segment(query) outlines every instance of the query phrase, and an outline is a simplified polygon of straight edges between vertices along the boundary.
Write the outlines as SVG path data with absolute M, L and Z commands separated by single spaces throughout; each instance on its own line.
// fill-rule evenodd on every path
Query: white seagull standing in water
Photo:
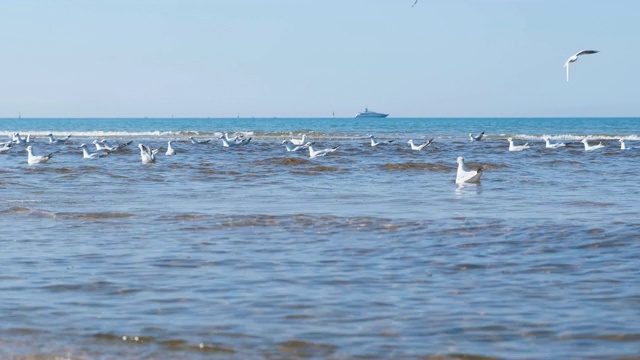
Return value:
M 570 57 L 565 63 L 563 67 L 567 68 L 566 69 L 566 81 L 569 82 L 569 64 L 574 62 L 578 60 L 578 56 L 592 54 L 598 53 L 600 51 L 592 50 L 582 50 L 575 54 Z
M 483 171 L 481 167 L 476 170 L 467 170 L 464 165 L 464 157 L 458 157 L 457 160 L 458 165 L 456 181 L 457 184 L 472 183 L 478 183 L 483 173 Z
M 24 140 L 20 135 L 19 133 L 14 133 L 13 136 L 13 142 L 16 144 L 23 144 L 27 142 L 25 138 Z
M 477 136 L 473 136 L 472 132 L 471 134 L 470 132 L 469 134 L 470 141 L 481 141 L 485 132 L 483 131 Z
M 314 144 L 315 143 L 306 143 L 303 145 L 294 145 L 291 141 L 291 140 L 287 139 L 283 140 L 282 144 L 284 144 L 288 152 L 293 152 L 305 149 Z
M 2 154 L 6 153 L 12 148 L 13 144 L 12 142 L 8 142 L 10 143 L 5 143 L 0 146 L 0 154 Z
M 176 152 L 174 148 L 172 146 L 172 141 L 168 141 L 168 145 L 167 150 L 165 154 L 167 156 L 172 156 L 176 154 Z
M 626 147 L 625 140 L 621 138 L 620 140 L 619 138 L 619 143 L 620 141 L 621 145 L 620 149 L 623 150 L 627 150 L 628 148 Z
M 306 144 L 307 140 L 306 134 L 303 134 L 301 139 L 293 139 L 295 138 L 290 139 L 290 142 L 294 145 L 300 146 Z
M 99 142 L 103 149 L 109 151 L 109 152 L 113 152 L 121 150 L 133 143 L 133 141 L 131 140 L 125 143 L 122 143 L 112 146 L 109 145 L 106 139 L 103 139 Z M 97 144 L 96 147 L 98 147 Z
M 27 146 L 26 150 L 28 153 L 28 164 L 30 165 L 42 163 L 46 163 L 53 155 L 53 153 L 50 153 L 46 155 L 41 156 L 37 156 L 33 155 L 32 148 L 31 144 Z
M 140 148 L 141 160 L 143 164 L 146 164 L 155 163 L 156 160 L 154 151 L 153 151 L 148 147 L 142 144 L 138 144 L 139 150 Z
M 106 151 L 99 151 L 91 153 L 89 152 L 86 144 L 81 144 L 80 147 L 83 151 L 83 158 L 88 159 L 92 159 L 100 157 L 104 157 L 108 155 L 110 153 Z
M 373 147 L 381 145 L 388 144 L 392 143 L 394 140 L 378 141 L 376 139 L 373 135 L 369 135 L 369 137 L 371 140 L 371 146 Z
M 407 142 L 411 147 L 412 150 L 420 151 L 431 144 L 433 140 L 433 138 L 426 142 L 419 145 L 416 145 L 413 140 L 414 139 L 411 139 Z
M 588 143 L 586 138 L 584 138 L 580 141 L 584 144 L 585 150 L 586 151 L 591 151 L 599 149 L 605 147 L 601 141 L 598 145 L 590 146 Z
M 548 136 L 545 136 L 544 139 L 546 144 L 546 148 L 555 148 L 564 147 L 567 146 L 563 143 L 550 143 L 550 140 Z
M 196 139 L 192 136 L 188 139 L 194 144 L 199 145 L 204 144 L 208 144 L 211 140 L 212 139 L 203 140 L 201 141 Z
M 336 151 L 339 146 L 334 147 L 332 148 L 328 148 L 320 150 L 315 150 L 312 145 L 308 146 L 310 157 L 310 158 L 314 158 L 327 155 L 329 153 Z
M 72 135 L 68 135 L 64 138 L 60 138 L 56 139 L 51 132 L 48 135 L 50 145 L 51 144 L 62 144 L 67 142 L 71 136 Z
M 237 142 L 240 138 L 239 136 L 235 135 L 233 137 L 229 137 L 228 132 L 224 132 L 223 135 L 225 139 L 229 142 Z
M 219 137 L 223 144 L 223 147 L 232 147 L 245 145 L 249 144 L 252 138 L 244 139 L 237 141 L 228 141 L 224 135 L 223 135 Z
M 107 147 L 98 140 L 96 139 L 95 138 L 92 142 L 95 146 L 97 151 L 106 151 L 108 150 Z
M 531 147 L 527 143 L 523 145 L 519 145 L 519 146 L 514 145 L 513 140 L 512 138 L 508 138 L 509 146 L 509 151 L 522 151 Z
M 232 137 L 229 137 L 228 133 L 226 132 L 220 137 L 225 139 L 227 143 L 243 144 L 248 143 L 247 139 L 243 137 L 236 135 Z M 224 141 L 223 144 L 224 146 Z

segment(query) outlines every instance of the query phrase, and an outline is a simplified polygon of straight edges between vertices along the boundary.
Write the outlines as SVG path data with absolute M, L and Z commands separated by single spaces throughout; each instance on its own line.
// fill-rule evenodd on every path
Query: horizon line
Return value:
M 354 117 L 283 117 L 278 116 L 262 117 L 187 117 L 151 117 L 147 116 L 139 117 L 129 117 L 125 116 L 111 117 L 105 117 L 99 116 L 93 117 L 73 116 L 71 117 L 0 117 L 0 120 L 25 120 L 48 119 L 138 119 L 142 120 L 149 119 L 160 119 L 164 120 L 173 119 L 211 119 L 209 120 L 222 119 L 226 120 L 233 119 L 308 119 L 357 119 Z M 477 117 L 473 116 L 446 116 L 424 117 L 397 117 L 375 118 L 376 119 L 560 119 L 583 118 L 588 118 L 597 119 L 601 118 L 624 119 L 640 118 L 640 116 L 481 116 Z M 368 118 L 364 120 L 372 120 Z

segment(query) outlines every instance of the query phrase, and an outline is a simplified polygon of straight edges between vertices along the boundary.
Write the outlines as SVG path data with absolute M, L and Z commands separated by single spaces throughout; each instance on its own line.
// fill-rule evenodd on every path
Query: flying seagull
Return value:
M 583 50 L 579 52 L 570 57 L 565 63 L 564 66 L 566 69 L 566 79 L 568 83 L 569 81 L 569 64 L 578 60 L 578 56 L 598 53 L 600 51 L 594 50 Z
M 415 1 L 411 7 L 413 7 L 417 4 L 418 0 L 415 0 Z

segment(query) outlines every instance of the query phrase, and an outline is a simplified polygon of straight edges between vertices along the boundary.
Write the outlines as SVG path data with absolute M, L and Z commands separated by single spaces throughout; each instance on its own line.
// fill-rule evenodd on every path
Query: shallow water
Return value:
M 42 359 L 182 358 L 259 359 L 306 358 L 353 359 L 498 358 L 513 359 L 602 358 L 629 359 L 640 354 L 640 272 L 636 264 L 640 253 L 637 173 L 640 149 L 619 150 L 618 136 L 630 139 L 626 144 L 633 147 L 640 119 L 394 119 L 355 121 L 348 119 L 63 119 L 6 120 L 0 123 L 0 134 L 32 133 L 36 155 L 56 151 L 48 165 L 27 166 L 26 153 L 18 148 L 0 156 L 0 224 L 4 230 L 0 280 L 0 358 Z M 77 146 L 100 136 L 113 141 L 135 139 L 129 150 L 96 160 L 83 160 Z M 306 153 L 286 153 L 280 140 L 306 132 L 321 147 L 341 145 L 336 153 L 310 160 Z M 196 147 L 185 138 L 193 134 L 204 139 L 224 130 L 245 132 L 254 139 L 244 148 L 223 148 L 219 142 Z M 157 164 L 141 165 L 136 143 L 143 142 L 155 147 L 165 146 L 168 139 L 176 139 L 176 157 L 158 156 Z M 464 156 L 469 166 L 482 166 L 485 172 L 480 185 L 454 185 L 457 156 Z M 587 134 L 608 146 L 596 152 L 585 152 L 578 140 Z M 71 145 L 48 145 L 43 136 L 50 131 L 59 136 L 72 132 Z M 533 144 L 531 149 L 517 153 L 507 151 L 507 136 Z M 421 152 L 411 151 L 406 143 L 409 138 L 425 140 L 434 137 L 434 144 Z M 568 143 L 567 148 L 547 150 L 540 139 L 544 133 Z M 396 141 L 387 147 L 368 147 L 369 133 Z M 487 131 L 486 141 L 470 143 L 467 133 Z

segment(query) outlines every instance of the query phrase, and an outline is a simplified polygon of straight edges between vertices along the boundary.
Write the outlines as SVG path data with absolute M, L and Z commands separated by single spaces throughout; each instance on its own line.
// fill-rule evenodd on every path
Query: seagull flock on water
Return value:
M 27 163 L 31 165 L 47 163 L 53 157 L 56 151 L 43 155 L 34 155 L 33 140 L 29 134 L 25 139 L 18 132 L 11 135 L 11 141 L 0 143 L 0 154 L 8 153 L 11 149 L 25 145 L 24 149 L 27 153 Z M 339 146 L 317 149 L 314 142 L 308 141 L 305 133 L 300 139 L 294 138 L 285 139 L 282 142 L 287 152 L 292 152 L 308 150 L 310 159 L 325 156 L 338 150 Z M 86 144 L 79 145 L 84 159 L 92 159 L 101 158 L 124 149 L 131 145 L 134 141 L 129 141 L 113 145 L 109 144 L 107 140 L 96 140 L 91 143 L 95 146 L 95 150 L 90 150 Z M 458 168 L 455 182 L 459 184 L 472 183 L 478 183 L 483 173 L 481 166 L 471 170 L 464 166 L 464 157 L 457 157 Z M 231 137 L 225 132 L 219 137 L 224 147 L 240 147 L 250 144 L 252 137 L 236 136 Z M 161 149 L 154 149 L 140 142 L 138 146 L 142 164 L 154 164 Z M 412 138 L 407 143 L 412 150 L 420 151 L 432 145 L 434 139 L 432 138 L 422 144 L 416 144 Z M 523 151 L 532 147 L 528 144 L 516 145 L 512 137 L 507 138 L 509 145 L 508 150 L 514 152 Z M 56 139 L 52 133 L 47 135 L 50 144 L 56 145 L 63 144 L 68 144 L 71 135 Z M 551 143 L 548 135 L 541 137 L 545 142 L 545 149 L 555 149 L 566 147 L 566 143 Z M 585 151 L 593 151 L 606 147 L 602 142 L 596 145 L 590 145 L 586 137 L 580 141 L 584 146 Z M 394 140 L 378 140 L 372 135 L 368 135 L 371 147 L 392 144 Z M 211 143 L 211 139 L 197 139 L 192 136 L 188 138 L 193 145 L 206 145 Z M 166 156 L 173 156 L 177 153 L 173 140 L 167 142 Z M 478 142 L 484 140 L 484 131 L 475 136 L 470 132 L 469 137 L 471 142 Z M 623 138 L 619 139 L 621 150 L 629 150 Z

